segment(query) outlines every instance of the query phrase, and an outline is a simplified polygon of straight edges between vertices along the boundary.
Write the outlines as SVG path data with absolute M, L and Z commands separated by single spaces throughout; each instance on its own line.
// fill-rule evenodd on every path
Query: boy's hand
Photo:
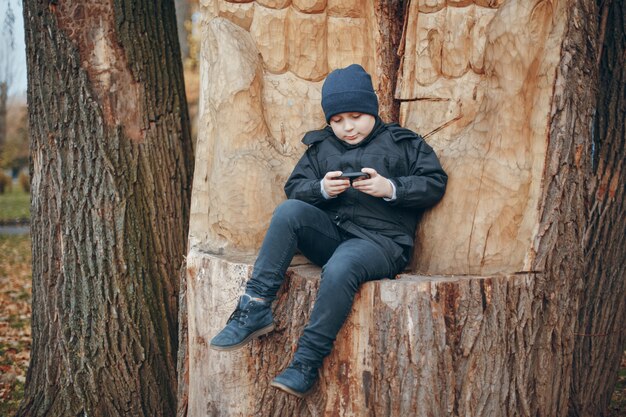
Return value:
M 341 179 L 337 178 L 342 174 L 342 171 L 331 171 L 326 174 L 323 179 L 322 182 L 325 191 L 329 197 L 334 197 L 342 193 L 347 189 L 350 188 L 350 181 L 347 179 Z
M 363 168 L 361 171 L 370 175 L 369 179 L 358 180 L 353 182 L 352 186 L 356 189 L 362 192 L 376 197 L 391 198 L 393 195 L 393 187 L 388 179 L 378 174 L 376 170 L 371 168 Z

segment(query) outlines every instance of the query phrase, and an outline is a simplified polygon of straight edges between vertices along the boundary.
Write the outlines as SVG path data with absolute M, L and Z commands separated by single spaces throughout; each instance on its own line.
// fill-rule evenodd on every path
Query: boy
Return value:
M 418 135 L 397 125 L 384 123 L 378 116 L 378 100 L 373 88 L 370 76 L 360 65 L 353 65 L 330 72 L 322 87 L 322 106 L 329 127 L 307 133 L 302 140 L 309 147 L 294 169 L 285 186 L 288 199 L 275 210 L 245 292 L 224 328 L 211 340 L 211 348 L 219 350 L 238 349 L 257 337 L 274 330 L 271 306 L 297 248 L 313 262 L 322 267 L 322 276 L 314 307 L 291 363 L 270 385 L 302 398 L 314 386 L 323 358 L 330 353 L 335 339 L 351 308 L 354 296 L 362 283 L 387 277 L 392 278 L 405 267 L 411 254 L 418 216 L 422 209 L 434 205 L 444 194 L 447 178 L 433 150 Z M 349 172 L 359 172 L 354 180 L 342 176 Z

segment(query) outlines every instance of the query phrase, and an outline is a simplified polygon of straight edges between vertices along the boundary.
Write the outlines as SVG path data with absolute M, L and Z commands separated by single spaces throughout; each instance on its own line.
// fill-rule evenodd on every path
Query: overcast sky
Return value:
M 0 42 L 0 53 L 4 55 L 8 52 L 11 56 L 14 67 L 13 81 L 9 95 L 25 95 L 27 84 L 25 51 L 22 4 L 20 0 L 0 0 L 0 35 L 2 38 Z M 5 26 L 5 16 L 10 3 L 15 19 L 13 31 L 14 39 L 14 50 L 10 51 L 9 45 L 6 41 L 8 35 Z

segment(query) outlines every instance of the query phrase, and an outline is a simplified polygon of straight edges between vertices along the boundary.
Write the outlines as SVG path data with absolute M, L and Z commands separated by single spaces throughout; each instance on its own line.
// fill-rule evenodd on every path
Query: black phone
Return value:
M 351 183 L 356 179 L 364 178 L 366 179 L 370 178 L 370 175 L 366 173 L 362 172 L 344 172 L 337 178 L 344 179 L 349 179 Z

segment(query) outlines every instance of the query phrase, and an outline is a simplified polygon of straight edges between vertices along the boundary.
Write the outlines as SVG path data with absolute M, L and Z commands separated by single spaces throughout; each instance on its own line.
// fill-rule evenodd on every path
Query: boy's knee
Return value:
M 288 199 L 279 204 L 276 208 L 273 214 L 273 218 L 279 218 L 283 219 L 296 218 L 300 216 L 309 205 L 303 201 L 292 199 Z
M 359 280 L 357 272 L 353 266 L 340 262 L 330 262 L 322 267 L 322 279 L 326 285 L 336 288 L 346 287 L 354 289 L 358 288 L 359 284 Z

